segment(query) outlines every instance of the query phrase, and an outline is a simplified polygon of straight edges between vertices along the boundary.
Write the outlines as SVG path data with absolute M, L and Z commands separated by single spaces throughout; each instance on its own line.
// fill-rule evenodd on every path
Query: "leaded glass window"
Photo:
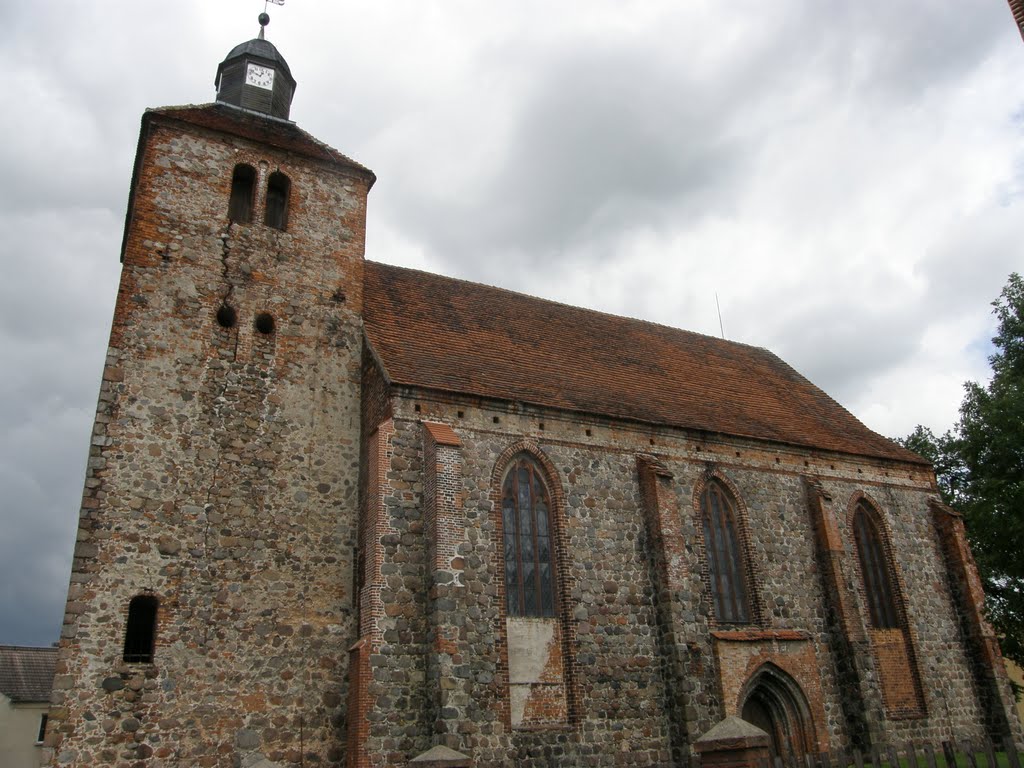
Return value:
M 889 563 L 880 533 L 867 507 L 863 503 L 858 506 L 854 516 L 853 526 L 860 563 L 865 595 L 868 604 L 870 624 L 873 628 L 897 628 L 899 624 L 890 575 Z
M 502 506 L 506 599 L 507 612 L 509 616 L 551 617 L 555 615 L 554 570 L 550 520 L 551 507 L 549 493 L 539 467 L 527 457 L 519 458 L 505 476 L 502 489 Z
M 718 482 L 712 481 L 707 484 L 701 499 L 703 529 L 715 615 L 720 623 L 750 623 L 746 571 L 737 528 L 737 518 L 733 502 L 723 487 Z

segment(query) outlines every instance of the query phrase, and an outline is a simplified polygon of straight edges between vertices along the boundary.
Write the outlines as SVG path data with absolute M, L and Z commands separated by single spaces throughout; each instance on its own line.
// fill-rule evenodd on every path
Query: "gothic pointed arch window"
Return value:
M 539 617 L 554 617 L 556 612 L 554 564 L 551 530 L 551 502 L 547 483 L 539 466 L 529 456 L 523 455 L 515 460 L 506 472 L 502 486 L 502 519 L 503 525 L 506 607 L 508 616 Z
M 746 562 L 743 553 L 735 500 L 726 488 L 717 479 L 712 479 L 705 487 L 701 496 L 702 523 L 709 578 L 715 617 L 721 623 L 750 623 L 752 619 Z
M 234 169 L 232 179 L 228 216 L 230 220 L 237 223 L 246 224 L 251 222 L 254 194 L 256 183 L 256 170 L 249 164 L 237 164 Z
M 862 500 L 857 506 L 853 519 L 854 534 L 871 628 L 879 629 L 898 628 L 900 624 L 890 572 L 891 568 L 883 537 L 875 520 L 875 512 Z

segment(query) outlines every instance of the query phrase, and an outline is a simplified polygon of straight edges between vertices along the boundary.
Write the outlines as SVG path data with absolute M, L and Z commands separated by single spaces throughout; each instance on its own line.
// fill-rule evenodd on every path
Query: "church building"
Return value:
M 47 735 L 52 765 L 145 767 L 424 766 L 687 766 L 699 737 L 734 715 L 764 730 L 776 755 L 991 736 L 1022 743 L 1021 729 L 959 514 L 940 503 L 929 463 L 869 429 L 812 383 L 765 349 L 364 259 L 366 207 L 375 174 L 290 121 L 295 82 L 286 60 L 261 32 L 232 50 L 217 69 L 214 103 L 147 110 L 143 116 L 124 232 L 120 284 L 91 444 Z

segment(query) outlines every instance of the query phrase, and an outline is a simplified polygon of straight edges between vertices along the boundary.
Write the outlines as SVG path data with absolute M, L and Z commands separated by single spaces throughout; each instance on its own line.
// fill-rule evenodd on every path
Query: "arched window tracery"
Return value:
M 518 457 L 506 473 L 502 486 L 501 508 L 503 525 L 506 607 L 508 616 L 541 617 L 554 617 L 556 612 L 554 560 L 551 530 L 551 506 L 550 495 L 541 468 L 526 455 Z
M 727 490 L 718 480 L 712 479 L 705 487 L 701 496 L 702 523 L 709 578 L 715 616 L 718 622 L 744 624 L 753 621 L 749 594 L 747 569 L 743 552 L 735 501 Z

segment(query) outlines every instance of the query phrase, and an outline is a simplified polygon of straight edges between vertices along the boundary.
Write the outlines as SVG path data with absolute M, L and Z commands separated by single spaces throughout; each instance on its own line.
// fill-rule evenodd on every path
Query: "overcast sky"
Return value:
M 291 115 L 300 126 L 378 173 L 369 208 L 367 257 L 497 285 L 557 300 L 718 335 L 717 292 L 726 336 L 775 351 L 881 434 L 904 435 L 920 422 L 942 432 L 955 422 L 964 380 L 985 378 L 993 328 L 990 306 L 1011 271 L 1024 268 L 1024 47 L 1005 0 L 772 0 L 587 0 L 492 2 L 473 0 L 290 1 L 273 7 L 268 36 L 286 57 L 299 84 Z M 0 360 L 0 643 L 49 644 L 59 635 L 90 431 L 119 271 L 118 255 L 140 115 L 145 107 L 212 101 L 215 69 L 230 48 L 256 34 L 260 0 L 34 1 L 5 4 L 0 36 L 5 98 L 0 160 L 5 182 L 0 188 Z

